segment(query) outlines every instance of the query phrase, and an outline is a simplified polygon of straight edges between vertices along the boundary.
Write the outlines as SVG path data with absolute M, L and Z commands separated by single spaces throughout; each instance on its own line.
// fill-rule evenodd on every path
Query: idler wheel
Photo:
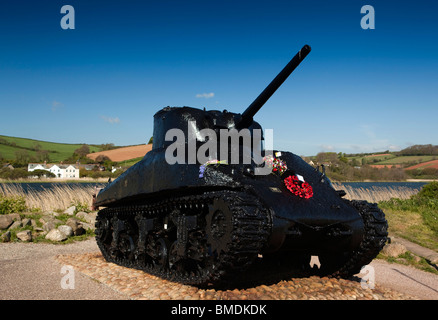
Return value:
M 207 243 L 209 247 L 210 254 L 216 257 L 227 251 L 227 249 L 232 240 L 233 222 L 233 214 L 228 205 L 224 200 L 216 198 L 214 199 L 213 204 L 209 205 L 209 211 L 206 217 L 206 225 Z
M 99 247 L 105 256 L 106 259 L 110 259 L 114 257 L 113 237 L 114 229 L 112 223 L 111 218 L 103 215 L 98 215 L 96 221 L 96 241 Z
M 109 247 L 112 241 L 112 239 L 113 229 L 109 219 L 105 217 L 98 216 L 98 218 L 96 224 L 96 232 L 95 230 L 97 241 L 99 242 L 107 247 Z

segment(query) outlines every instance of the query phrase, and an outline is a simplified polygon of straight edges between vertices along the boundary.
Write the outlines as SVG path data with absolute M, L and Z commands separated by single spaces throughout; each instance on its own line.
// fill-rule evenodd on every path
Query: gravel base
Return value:
M 104 261 L 94 239 L 62 245 L 36 243 L 0 243 L 0 300 L 79 300 L 118 300 L 135 299 L 158 300 L 258 300 L 279 299 L 316 300 L 386 300 L 431 299 L 438 300 L 438 276 L 412 268 L 395 264 L 389 264 L 380 260 L 374 260 L 371 264 L 375 270 L 376 284 L 375 289 L 362 289 L 359 277 L 353 280 L 312 277 L 308 278 L 294 278 L 278 282 L 260 282 L 265 284 L 251 286 L 244 289 L 224 290 L 206 290 L 161 279 L 138 270 L 123 267 Z M 61 283 L 64 275 L 62 271 L 62 266 L 72 266 L 75 271 L 74 290 L 62 288 Z
M 172 282 L 153 276 L 141 271 L 120 266 L 106 262 L 100 253 L 90 253 L 88 254 L 58 255 L 57 260 L 62 264 L 69 264 L 76 270 L 104 284 L 113 289 L 126 295 L 131 299 L 152 300 L 289 300 L 406 300 L 415 298 L 387 288 L 376 285 L 374 289 L 362 288 L 360 281 L 322 277 L 296 278 L 270 285 L 260 285 L 244 289 L 224 290 L 204 289 Z

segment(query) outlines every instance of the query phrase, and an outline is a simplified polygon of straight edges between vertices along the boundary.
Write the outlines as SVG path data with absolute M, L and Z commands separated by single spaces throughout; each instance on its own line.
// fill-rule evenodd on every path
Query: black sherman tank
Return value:
M 343 199 L 345 192 L 333 188 L 322 167 L 315 168 L 291 152 L 261 149 L 261 126 L 252 118 L 255 114 L 310 52 L 310 47 L 305 45 L 277 76 L 242 114 L 225 111 L 210 111 L 186 107 L 167 107 L 154 114 L 153 148 L 143 159 L 101 190 L 95 198 L 94 207 L 105 207 L 98 213 L 96 223 L 96 241 L 106 260 L 124 266 L 140 269 L 163 278 L 187 284 L 207 287 L 234 283 L 246 278 L 256 266 L 264 266 L 264 274 L 274 270 L 273 266 L 281 266 L 285 270 L 296 270 L 309 274 L 348 277 L 359 272 L 362 267 L 374 259 L 387 241 L 387 222 L 383 213 L 376 205 L 367 202 Z M 213 137 L 229 132 L 246 133 L 236 140 L 229 138 L 224 141 Z M 311 267 L 309 261 L 319 259 L 319 265 Z M 243 140 L 249 136 L 251 145 Z

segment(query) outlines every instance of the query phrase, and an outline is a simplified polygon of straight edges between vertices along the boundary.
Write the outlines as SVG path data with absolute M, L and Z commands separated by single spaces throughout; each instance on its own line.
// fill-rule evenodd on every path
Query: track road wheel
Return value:
M 207 241 L 209 252 L 213 257 L 217 257 L 227 251 L 230 244 L 232 240 L 233 224 L 233 214 L 226 202 L 222 199 L 216 197 L 213 202 L 209 207 L 209 211 L 206 217 L 206 225 Z

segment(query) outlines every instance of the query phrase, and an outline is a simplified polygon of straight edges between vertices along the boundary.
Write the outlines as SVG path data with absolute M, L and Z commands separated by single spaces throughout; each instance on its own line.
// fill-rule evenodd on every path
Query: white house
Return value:
M 41 164 L 29 163 L 28 166 L 28 172 L 31 172 L 35 170 L 47 170 L 46 168 L 46 164 Z
M 48 171 L 52 173 L 57 177 L 55 178 L 60 178 L 79 179 L 79 166 L 75 164 L 45 164 L 47 163 L 41 164 L 29 163 L 28 166 L 28 172 L 31 172 L 35 170 L 44 170 Z
M 71 178 L 78 179 L 79 177 L 79 167 L 75 167 L 77 166 L 75 165 L 69 164 L 71 165 L 66 165 L 65 164 L 66 168 L 61 170 L 65 170 L 64 173 L 64 177 L 67 178 Z

